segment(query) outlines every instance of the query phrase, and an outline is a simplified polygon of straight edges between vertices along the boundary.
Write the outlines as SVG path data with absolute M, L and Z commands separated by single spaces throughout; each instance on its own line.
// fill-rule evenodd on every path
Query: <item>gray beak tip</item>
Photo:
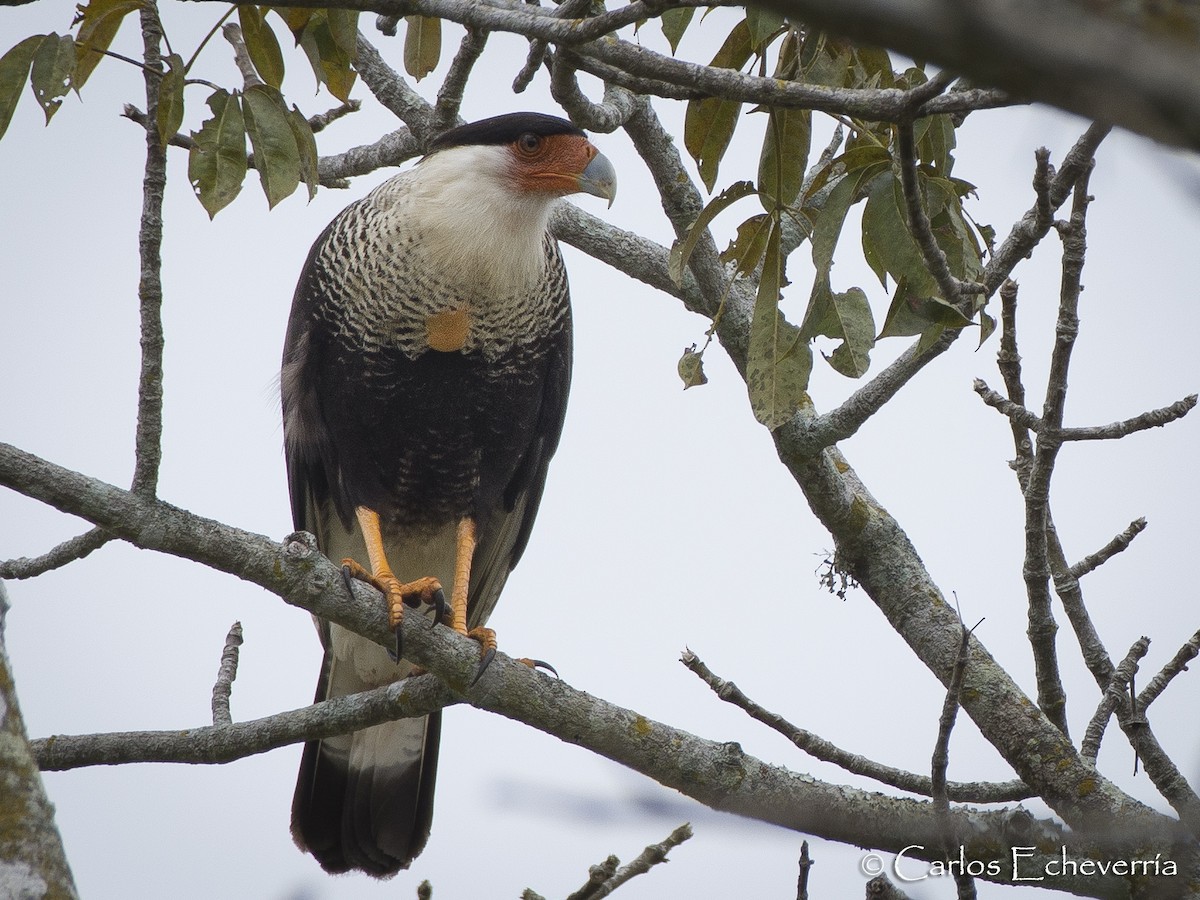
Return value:
M 602 153 L 597 153 L 579 177 L 579 191 L 606 199 L 610 209 L 615 199 L 617 186 L 616 172 L 610 161 Z

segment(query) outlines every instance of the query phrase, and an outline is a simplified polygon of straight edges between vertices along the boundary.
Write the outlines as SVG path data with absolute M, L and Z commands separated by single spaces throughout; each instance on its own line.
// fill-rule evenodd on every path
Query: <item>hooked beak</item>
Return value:
M 608 200 L 608 206 L 611 207 L 616 195 L 616 175 L 615 170 L 610 161 L 598 151 L 578 178 L 578 190 Z

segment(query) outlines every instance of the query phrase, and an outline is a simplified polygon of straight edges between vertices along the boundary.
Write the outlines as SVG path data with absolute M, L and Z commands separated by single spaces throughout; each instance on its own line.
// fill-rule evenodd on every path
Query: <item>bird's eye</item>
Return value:
M 540 149 L 542 141 L 538 135 L 531 133 L 525 133 L 520 136 L 517 142 L 519 148 L 522 153 L 529 154 L 535 153 Z

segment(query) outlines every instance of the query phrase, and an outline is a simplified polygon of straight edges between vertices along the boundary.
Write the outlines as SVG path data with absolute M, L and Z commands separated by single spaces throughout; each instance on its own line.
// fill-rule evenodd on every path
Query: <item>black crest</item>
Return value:
M 530 133 L 542 136 L 560 135 L 565 134 L 584 136 L 583 131 L 565 119 L 545 114 L 532 112 L 519 112 L 488 118 L 443 132 L 432 141 L 429 148 L 429 153 L 457 146 L 496 145 L 514 143 L 521 135 Z

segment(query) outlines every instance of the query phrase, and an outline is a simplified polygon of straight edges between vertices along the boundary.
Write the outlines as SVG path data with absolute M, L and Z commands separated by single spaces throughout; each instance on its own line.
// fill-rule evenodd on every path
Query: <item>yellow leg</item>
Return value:
M 459 521 L 456 532 L 456 549 L 454 583 L 451 600 L 451 627 L 460 634 L 467 635 L 467 612 L 472 561 L 476 544 L 476 528 L 474 518 L 465 517 Z
M 379 517 L 375 511 L 365 507 L 357 507 L 356 513 L 368 555 L 370 571 L 365 569 L 353 559 L 343 559 L 342 564 L 352 577 L 371 583 L 384 594 L 388 604 L 390 625 L 393 630 L 399 627 L 402 620 L 404 604 L 433 603 L 442 589 L 439 581 L 432 577 L 425 577 L 409 583 L 402 583 L 394 574 L 386 558 L 383 546 Z

